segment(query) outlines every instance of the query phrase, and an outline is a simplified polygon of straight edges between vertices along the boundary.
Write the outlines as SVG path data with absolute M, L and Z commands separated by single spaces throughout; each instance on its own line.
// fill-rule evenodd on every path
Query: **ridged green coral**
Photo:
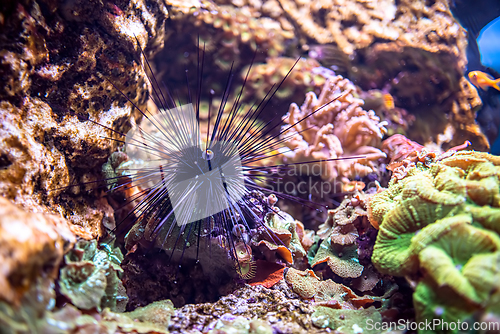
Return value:
M 350 245 L 343 245 L 333 244 L 330 239 L 331 238 L 326 239 L 320 244 L 319 249 L 314 258 L 310 260 L 311 267 L 314 267 L 319 264 L 326 262 L 333 272 L 341 277 L 347 278 L 345 277 L 355 278 L 361 275 L 364 267 L 359 262 L 357 249 L 359 248 L 356 244 Z
M 419 163 L 406 169 L 404 177 L 393 177 L 387 189 L 373 196 L 368 203 L 368 216 L 373 225 L 380 228 L 372 255 L 372 262 L 381 273 L 397 276 L 410 276 L 419 278 L 414 295 L 414 304 L 418 321 L 441 319 L 448 321 L 464 320 L 474 312 L 481 311 L 499 312 L 500 265 L 500 195 L 500 157 L 467 150 L 427 165 Z

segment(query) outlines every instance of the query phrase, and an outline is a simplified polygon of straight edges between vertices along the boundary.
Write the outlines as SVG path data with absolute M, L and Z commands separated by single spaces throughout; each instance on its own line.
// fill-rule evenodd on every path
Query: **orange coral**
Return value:
M 423 145 L 421 145 L 415 142 L 410 140 L 404 136 L 400 134 L 395 134 L 388 138 L 382 142 L 382 149 L 387 155 L 390 159 L 390 163 L 403 160 L 414 154 L 421 151 L 423 149 Z
M 284 278 L 284 272 L 286 267 L 283 265 L 261 260 L 256 260 L 256 275 L 247 283 L 253 286 L 261 285 L 267 288 L 270 288 L 276 284 L 282 279 Z
M 462 150 L 471 145 L 470 141 L 466 141 L 462 144 L 449 149 L 441 155 L 438 147 L 436 151 L 430 150 L 419 144 L 410 140 L 404 136 L 399 134 L 396 134 L 385 140 L 382 145 L 382 149 L 390 158 L 390 163 L 387 167 L 388 170 L 392 171 L 396 179 L 399 180 L 405 177 L 409 169 L 414 166 L 418 161 L 429 167 L 431 163 L 437 161 L 442 160 L 455 154 L 458 150 Z
M 296 230 L 298 236 L 300 240 L 302 246 L 306 252 L 309 250 L 314 243 L 314 231 L 310 230 L 306 230 L 304 229 L 304 225 L 299 221 L 297 221 Z

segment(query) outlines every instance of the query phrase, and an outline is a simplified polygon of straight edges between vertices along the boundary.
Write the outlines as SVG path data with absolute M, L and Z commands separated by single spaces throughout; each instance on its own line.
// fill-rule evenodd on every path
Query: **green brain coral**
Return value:
M 413 297 L 418 322 L 439 318 L 448 321 L 465 320 L 478 310 L 499 313 L 499 300 L 500 276 L 499 271 L 500 233 L 500 158 L 486 153 L 469 151 L 458 153 L 425 166 L 419 163 L 406 169 L 403 177 L 393 177 L 387 189 L 373 196 L 368 202 L 368 218 L 379 230 L 371 261 L 381 273 L 397 276 L 410 276 L 420 278 Z

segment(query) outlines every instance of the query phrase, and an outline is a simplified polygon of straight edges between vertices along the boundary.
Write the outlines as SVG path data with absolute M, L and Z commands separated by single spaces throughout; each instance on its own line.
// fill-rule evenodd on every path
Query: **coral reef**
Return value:
M 171 320 L 170 330 L 197 333 L 212 330 L 220 325 L 231 326 L 233 321 L 235 326 L 240 323 L 260 321 L 268 325 L 263 328 L 272 328 L 275 332 L 292 333 L 323 333 L 325 327 L 336 328 L 334 318 L 338 319 L 339 313 L 330 320 L 320 313 L 323 308 L 344 311 L 352 310 L 357 312 L 346 312 L 345 321 L 356 323 L 361 327 L 365 327 L 365 322 L 362 318 L 365 314 L 367 309 L 361 308 L 381 299 L 379 297 L 365 296 L 359 297 L 348 288 L 331 281 L 321 281 L 310 271 L 306 273 L 290 268 L 286 276 L 287 283 L 293 287 L 294 292 L 284 281 L 270 289 L 260 286 L 244 287 L 227 296 L 223 297 L 214 304 L 187 305 L 177 310 Z M 380 319 L 380 311 L 369 308 L 369 314 L 376 319 Z M 314 295 L 317 302 L 305 301 L 300 298 L 310 298 Z M 301 296 L 297 295 L 294 291 L 300 292 Z
M 377 88 L 387 90 L 398 102 L 398 106 L 408 110 L 416 116 L 416 122 L 409 130 L 409 137 L 420 142 L 435 141 L 437 134 L 443 133 L 447 126 L 451 125 L 456 134 L 446 148 L 457 145 L 465 138 L 471 140 L 475 149 L 486 150 L 489 146 L 487 140 L 475 121 L 475 116 L 479 102 L 478 95 L 463 76 L 466 60 L 465 48 L 467 44 L 465 33 L 451 13 L 448 2 L 443 0 L 427 3 L 416 1 L 385 1 L 377 4 L 367 1 L 338 0 L 326 3 L 320 1 L 300 2 L 289 0 L 279 0 L 285 15 L 294 25 L 302 43 L 314 44 L 319 43 L 325 47 L 333 45 L 351 58 L 349 77 L 365 90 Z
M 461 57 L 461 65 L 465 66 L 465 57 L 462 51 L 465 47 L 465 37 L 463 31 L 453 18 L 446 1 L 437 1 L 429 5 L 418 2 L 404 1 L 396 3 L 390 0 L 375 4 L 370 2 L 357 2 L 346 0 L 338 0 L 325 3 L 320 1 L 302 2 L 295 2 L 291 0 L 278 0 L 285 12 L 292 22 L 296 24 L 301 35 L 305 38 L 317 41 L 321 44 L 335 44 L 347 54 L 352 54 L 360 49 L 364 49 L 376 43 L 377 40 L 399 42 L 405 42 L 406 45 L 434 52 L 444 51 Z
M 285 277 L 286 282 L 292 287 L 293 291 L 299 294 L 302 298 L 314 300 L 314 305 L 315 311 L 311 316 L 312 323 L 319 328 L 329 328 L 347 333 L 359 333 L 364 332 L 373 333 L 377 332 L 367 327 L 368 319 L 380 323 L 382 319 L 381 311 L 388 308 L 387 297 L 393 294 L 394 286 L 388 290 L 382 297 L 371 296 L 369 295 L 359 296 L 350 289 L 344 285 L 336 283 L 329 279 L 324 281 L 318 278 L 311 269 L 303 272 L 290 268 Z M 383 302 L 381 307 L 377 309 L 371 305 L 375 302 Z
M 292 286 L 293 291 L 299 294 L 302 298 L 309 299 L 313 298 L 317 305 L 326 306 L 339 309 L 357 309 L 369 305 L 374 302 L 375 298 L 371 296 L 365 296 L 361 297 L 356 295 L 351 289 L 341 284 L 336 283 L 331 280 L 322 281 L 316 276 L 312 270 L 307 270 L 303 272 L 290 268 L 285 276 L 285 279 L 288 284 Z
M 479 152 L 456 152 L 465 140 L 470 140 L 474 149 L 487 149 L 489 144 L 474 120 L 481 103 L 475 89 L 464 77 L 466 35 L 451 15 L 447 1 L 253 0 L 82 1 L 35 0 L 0 3 L 0 74 L 5 83 L 0 90 L 0 329 L 20 333 L 104 332 L 109 333 L 276 333 L 368 333 L 367 320 L 378 323 L 397 316 L 419 321 L 438 319 L 448 321 L 497 318 L 500 313 L 500 194 L 500 158 Z M 280 149 L 286 158 L 261 160 L 255 165 L 268 167 L 284 162 L 290 165 L 269 172 L 289 172 L 300 191 L 301 178 L 311 175 L 331 186 L 320 202 L 329 208 L 341 201 L 337 209 L 321 212 L 300 206 L 319 197 L 311 186 L 298 203 L 277 203 L 277 197 L 256 191 L 249 195 L 253 213 L 265 220 L 265 226 L 234 227 L 234 241 L 220 228 L 203 232 L 193 224 L 188 233 L 176 224 L 157 233 L 158 221 L 127 216 L 141 200 L 141 189 L 114 192 L 128 158 L 118 140 L 143 117 L 134 107 L 154 109 L 147 72 L 157 72 L 158 82 L 165 81 L 175 101 L 196 96 L 185 81 L 202 89 L 200 118 L 207 129 L 209 103 L 222 101 L 226 82 L 232 82 L 227 92 L 231 97 L 239 93 L 243 79 L 248 81 L 235 122 L 244 120 L 251 105 L 256 105 L 289 74 L 256 124 L 279 123 L 289 105 L 288 113 L 270 136 L 290 127 L 280 138 L 290 150 Z M 318 170 L 291 165 L 316 159 Z M 298 59 L 308 51 L 332 54 Z M 386 169 L 394 173 L 387 189 L 379 187 L 386 184 Z M 413 307 L 400 301 L 413 293 Z M 200 241 L 211 252 L 199 252 Z M 248 66 L 253 61 L 252 72 L 246 77 Z M 198 62 L 204 73 L 193 70 Z M 301 108 L 296 103 L 306 94 Z M 294 71 L 288 72 L 298 58 Z
M 381 273 L 399 276 L 420 277 L 414 296 L 417 321 L 439 318 L 448 321 L 463 320 L 474 312 L 485 311 L 496 305 L 496 297 L 483 292 L 496 290 L 495 284 L 487 281 L 496 275 L 496 269 L 489 267 L 488 261 L 493 261 L 500 247 L 500 240 L 497 219 L 500 211 L 500 182 L 498 174 L 499 157 L 469 150 L 439 157 L 428 154 L 424 160 L 403 164 L 404 172 L 394 175 L 387 189 L 372 196 L 368 203 L 368 216 L 371 223 L 379 230 L 372 257 L 373 264 Z M 477 274 L 485 277 L 484 285 L 479 284 Z M 480 267 L 485 272 L 479 273 Z
M 6 305 L 0 305 L 0 313 L 2 316 L 0 323 L 5 326 L 1 329 L 9 328 L 14 329 L 16 333 L 66 333 L 70 332 L 113 333 L 123 333 L 164 334 L 168 333 L 167 328 L 169 324 L 171 315 L 173 314 L 173 305 L 169 300 L 165 301 L 153 303 L 143 308 L 139 308 L 132 312 L 116 313 L 109 310 L 109 308 L 104 309 L 102 313 L 87 312 L 83 313 L 72 305 L 67 305 L 58 310 L 53 310 L 50 305 L 46 311 L 41 304 L 48 301 L 41 298 L 42 294 L 38 294 L 40 300 L 25 300 L 23 304 L 23 312 L 25 312 L 25 316 L 11 316 L 20 312 L 15 312 L 12 309 L 6 310 L 2 308 Z
M 218 2 L 211 3 L 199 1 L 184 2 L 180 1 L 170 1 L 171 17 L 178 29 L 196 43 L 196 36 L 193 31 L 203 32 L 200 38 L 206 50 L 215 50 L 214 59 L 219 59 L 214 63 L 222 68 L 227 69 L 231 62 L 236 60 L 235 55 L 248 58 L 249 54 L 244 55 L 243 50 L 264 50 L 270 56 L 276 56 L 282 53 L 288 41 L 294 37 L 292 26 L 284 20 L 276 11 L 280 7 L 274 0 L 266 4 L 251 2 L 238 4 L 234 2 L 230 5 Z M 191 31 L 185 28 L 191 26 Z
M 353 182 L 357 177 L 363 177 L 370 173 L 377 172 L 377 160 L 386 156 L 378 147 L 386 130 L 383 123 L 372 111 L 366 111 L 361 107 L 363 101 L 354 97 L 355 87 L 349 80 L 337 76 L 327 80 L 318 98 L 313 92 L 307 94 L 304 104 L 300 108 L 295 104 L 291 105 L 288 114 L 284 116 L 285 127 L 293 126 L 293 130 L 282 136 L 286 139 L 285 143 L 293 152 L 285 156 L 285 162 L 300 162 L 322 160 L 319 164 L 322 178 L 329 181 L 337 181 L 341 183 L 341 189 L 334 188 L 338 192 L 351 190 L 355 188 L 364 188 L 359 183 Z M 333 161 L 327 161 L 336 158 L 352 158 L 347 160 Z M 312 115 L 300 122 L 306 115 Z
M 252 239 L 252 244 L 260 249 L 269 262 L 274 262 L 276 255 L 279 255 L 286 263 L 293 264 L 295 260 L 304 258 L 306 256 L 306 252 L 302 245 L 301 241 L 297 232 L 297 224 L 301 223 L 292 218 L 288 213 L 281 211 L 276 207 L 273 208 L 276 211 L 266 214 L 266 225 L 268 226 L 268 230 L 260 230 Z
M 2 289 L 0 296 L 0 326 L 4 333 L 65 333 L 69 330 L 79 331 L 95 331 L 112 333 L 132 330 L 138 333 L 165 333 L 173 306 L 170 301 L 150 304 L 147 308 L 139 309 L 129 313 L 115 313 L 112 311 L 123 312 L 127 299 L 123 286 L 117 274 L 122 270 L 119 266 L 121 252 L 110 244 L 102 244 L 103 249 L 97 249 L 97 242 L 81 239 L 75 243 L 75 236 L 72 231 L 83 232 L 62 218 L 49 214 L 25 212 L 4 198 L 0 197 L 0 243 L 2 251 L 1 259 L 2 275 L 0 282 Z M 61 303 L 57 302 L 61 297 L 65 297 L 81 309 L 86 309 L 85 314 L 65 301 Z M 59 286 L 57 294 L 54 290 L 56 278 Z M 105 309 L 99 313 L 95 312 L 102 307 Z
M 322 239 L 318 249 L 313 256 L 309 253 L 309 262 L 313 268 L 322 263 L 326 263 L 333 273 L 344 278 L 356 278 L 361 276 L 364 270 L 364 266 L 360 262 L 358 252 L 358 245 L 357 241 L 359 237 L 358 226 L 361 227 L 357 221 L 358 217 L 366 216 L 365 199 L 365 195 L 361 193 L 357 193 L 345 198 L 336 210 L 329 210 L 326 221 L 318 227 L 318 237 Z
M 370 195 L 363 192 L 359 192 L 348 195 L 336 209 L 328 211 L 328 215 L 326 221 L 318 227 L 317 236 L 320 238 L 308 254 L 310 264 L 319 275 L 332 278 L 337 281 L 341 280 L 344 284 L 361 292 L 372 291 L 382 279 L 382 275 L 374 268 L 371 262 L 372 251 L 377 231 L 368 223 L 366 203 Z
M 173 306 L 169 300 L 153 303 L 145 307 L 136 309 L 132 312 L 118 313 L 112 312 L 107 308 L 100 314 L 84 314 L 77 309 L 71 306 L 66 306 L 62 309 L 48 314 L 46 321 L 39 321 L 38 327 L 40 331 L 58 333 L 61 327 L 71 331 L 80 332 L 128 333 L 161 334 L 168 333 L 167 328 L 169 324 L 170 318 L 173 313 Z

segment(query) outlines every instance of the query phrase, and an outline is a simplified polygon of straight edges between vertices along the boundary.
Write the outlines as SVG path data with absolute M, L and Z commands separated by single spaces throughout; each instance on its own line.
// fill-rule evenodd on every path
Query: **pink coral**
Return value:
M 383 124 L 373 111 L 367 111 L 362 108 L 363 100 L 355 97 L 356 88 L 353 83 L 341 76 L 336 76 L 328 79 L 318 97 L 312 92 L 307 93 L 304 104 L 300 108 L 295 104 L 291 104 L 289 111 L 282 120 L 293 128 L 286 132 L 286 145 L 295 152 L 287 156 L 286 162 L 301 162 L 315 160 L 320 160 L 322 178 L 332 182 L 338 178 L 345 184 L 349 184 L 351 180 L 358 176 L 362 177 L 376 170 L 376 161 L 387 156 L 378 147 L 386 130 Z M 326 161 L 336 158 L 353 158 L 340 161 Z

